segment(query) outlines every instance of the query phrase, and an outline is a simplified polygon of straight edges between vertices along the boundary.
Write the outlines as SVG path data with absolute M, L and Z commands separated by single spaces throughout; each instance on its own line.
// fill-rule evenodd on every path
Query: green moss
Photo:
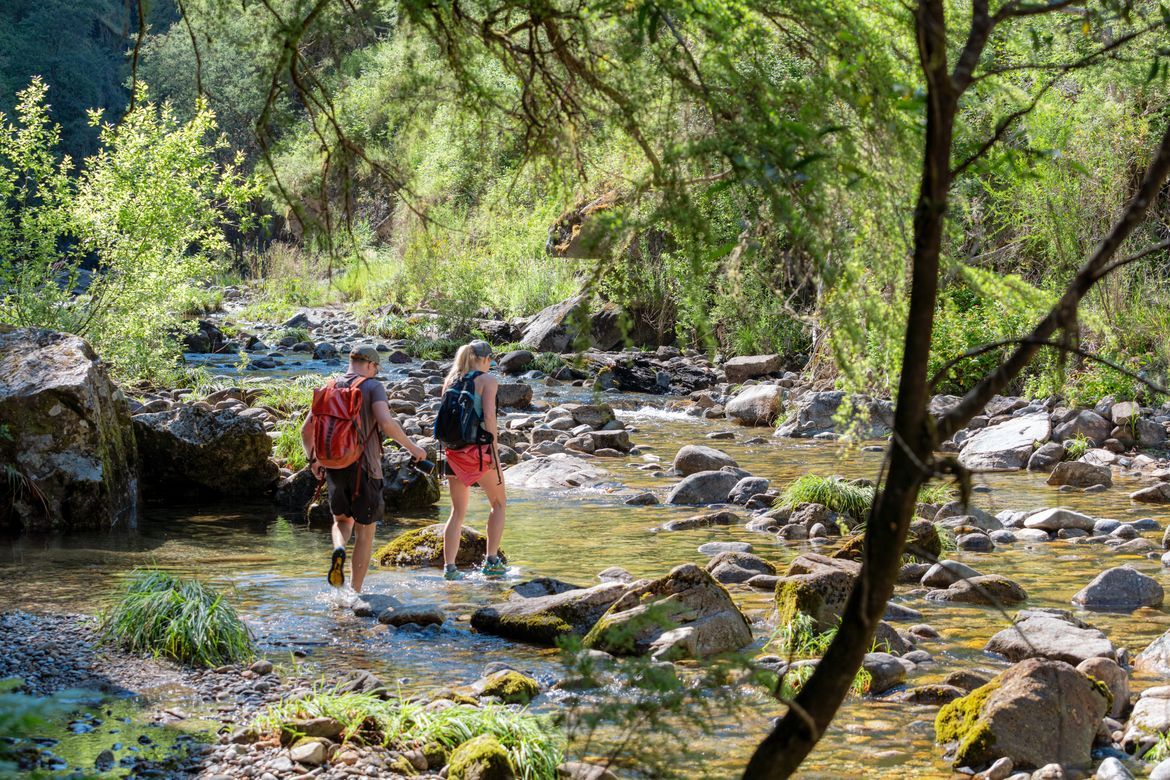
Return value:
M 775 602 L 778 614 L 778 623 L 784 625 L 790 624 L 799 619 L 800 615 L 805 615 L 818 622 L 824 606 L 824 599 L 822 594 L 805 580 L 793 577 L 781 580 L 777 583 L 775 594 Z
M 417 771 L 411 762 L 404 756 L 399 755 L 393 760 L 387 763 L 386 768 L 392 773 L 396 775 L 409 776 L 417 775 Z
M 606 636 L 609 631 L 613 626 L 613 621 L 609 619 L 609 613 L 606 613 L 598 620 L 586 635 L 582 641 L 585 648 L 603 650 L 608 652 L 612 652 L 609 646 Z
M 1106 701 L 1106 715 L 1113 711 L 1114 697 L 1112 692 L 1104 682 L 1090 675 L 1085 675 L 1093 686 L 1103 697 Z
M 485 734 L 462 744 L 451 754 L 448 770 L 448 780 L 512 780 L 515 774 L 507 752 L 495 737 Z
M 957 742 L 955 762 L 956 766 L 979 764 L 991 758 L 991 748 L 995 741 L 988 724 L 981 719 L 982 710 L 988 699 L 998 689 L 999 684 L 993 681 L 943 706 L 936 717 L 936 740 L 941 743 Z
M 572 625 L 557 615 L 545 613 L 527 615 L 505 615 L 500 617 L 500 633 L 506 635 L 514 635 L 529 641 L 537 641 L 553 644 L 559 637 L 575 633 Z
M 448 762 L 451 750 L 438 741 L 432 741 L 425 744 L 421 747 L 421 751 L 431 768 L 445 766 Z
M 539 683 L 533 679 L 513 670 L 504 670 L 490 675 L 480 687 L 480 695 L 497 697 L 507 704 L 527 704 L 540 693 Z
M 443 562 L 444 541 L 443 536 L 444 524 L 436 524 L 427 527 L 410 530 L 393 539 L 376 551 L 374 557 L 382 566 L 441 566 Z M 486 553 L 486 538 L 480 534 L 465 527 L 462 531 L 460 548 L 456 558 L 456 563 L 461 566 L 477 565 Z M 506 561 L 506 555 L 501 548 L 499 555 Z

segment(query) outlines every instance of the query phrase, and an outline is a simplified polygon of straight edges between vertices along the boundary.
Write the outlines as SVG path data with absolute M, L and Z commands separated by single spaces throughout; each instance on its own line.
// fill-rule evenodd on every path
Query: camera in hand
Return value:
M 412 461 L 410 464 L 411 468 L 423 474 L 429 475 L 434 472 L 436 465 L 434 462 L 428 459 L 421 459 L 423 460 Z

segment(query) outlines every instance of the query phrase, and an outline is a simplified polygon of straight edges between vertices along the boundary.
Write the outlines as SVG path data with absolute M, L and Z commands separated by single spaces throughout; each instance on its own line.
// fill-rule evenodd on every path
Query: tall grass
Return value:
M 874 488 L 847 483 L 839 477 L 825 477 L 809 474 L 801 477 L 789 485 L 780 495 L 780 505 L 788 507 L 794 507 L 808 503 L 815 503 L 823 505 L 836 512 L 842 512 L 857 518 L 864 518 L 870 507 L 874 494 Z
M 288 419 L 280 421 L 276 427 L 277 435 L 273 443 L 273 455 L 276 460 L 294 471 L 299 471 L 308 465 L 301 436 L 302 417 L 294 415 Z
M 1078 460 L 1084 456 L 1090 448 L 1090 440 L 1082 433 L 1078 433 L 1075 438 L 1066 444 L 1064 460 L 1068 460 L 1073 461 Z
M 457 705 L 438 711 L 428 711 L 424 703 L 397 699 L 383 700 L 368 693 L 338 693 L 321 687 L 308 696 L 274 703 L 258 715 L 253 725 L 262 734 L 296 734 L 290 724 L 299 720 L 321 717 L 333 718 L 343 725 L 343 741 L 358 739 L 369 744 L 396 746 L 434 742 L 453 748 L 483 734 L 493 735 L 508 753 L 519 777 L 529 780 L 551 780 L 557 777 L 557 767 L 563 759 L 564 740 L 547 717 L 495 705 L 480 706 Z
M 269 383 L 260 387 L 254 405 L 267 407 L 280 414 L 287 416 L 304 414 L 310 407 L 313 395 L 313 390 L 323 385 L 325 380 L 321 376 L 305 375 L 287 380 Z
M 132 652 L 165 657 L 190 665 L 213 667 L 247 660 L 255 656 L 255 644 L 250 631 L 230 604 L 213 589 L 196 580 L 182 580 L 168 573 L 152 569 L 134 571 L 129 583 L 110 611 L 104 615 L 100 630 L 103 641 L 117 644 Z
M 955 498 L 955 491 L 952 485 L 944 483 L 924 484 L 919 490 L 917 501 L 923 503 L 939 506 L 948 503 Z

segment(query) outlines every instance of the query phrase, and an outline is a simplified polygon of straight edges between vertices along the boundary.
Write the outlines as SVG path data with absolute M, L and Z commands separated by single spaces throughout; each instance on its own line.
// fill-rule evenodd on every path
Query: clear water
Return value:
M 477 580 L 447 584 L 436 570 L 389 570 L 373 565 L 365 590 L 391 594 L 402 600 L 443 604 L 453 618 L 439 635 L 389 630 L 353 615 L 333 598 L 323 580 L 329 552 L 328 529 L 276 514 L 269 506 L 211 505 L 146 509 L 136 531 L 23 537 L 0 542 L 0 603 L 6 608 L 91 612 L 100 609 L 132 567 L 150 565 L 204 578 L 233 591 L 235 602 L 272 660 L 294 662 L 293 651 L 306 651 L 305 668 L 321 674 L 360 666 L 410 692 L 469 682 L 492 660 L 509 661 L 551 682 L 557 670 L 556 652 L 480 635 L 469 629 L 468 618 L 477 605 L 502 598 L 507 585 Z M 542 574 L 586 586 L 596 582 L 596 572 L 616 564 L 639 576 L 658 576 L 680 563 L 704 560 L 695 548 L 710 540 L 748 541 L 759 554 L 781 567 L 808 547 L 729 527 L 656 534 L 649 529 L 694 510 L 661 506 L 627 507 L 621 501 L 633 489 L 667 490 L 672 481 L 635 468 L 656 456 L 668 463 L 683 443 L 708 443 L 733 455 L 740 465 L 780 486 L 805 473 L 876 477 L 881 456 L 821 442 L 772 439 L 766 429 L 737 429 L 735 440 L 706 442 L 705 433 L 730 428 L 725 421 L 706 421 L 643 406 L 648 399 L 626 399 L 622 418 L 638 427 L 632 440 L 649 450 L 645 456 L 600 461 L 627 490 L 510 493 L 505 547 L 514 566 L 512 581 Z M 807 764 L 807 777 L 936 777 L 950 774 L 933 742 L 934 709 L 870 699 L 852 699 Z M 1014 546 L 991 554 L 959 553 L 953 556 L 986 573 L 1002 573 L 1020 582 L 1029 594 L 1028 606 L 1071 608 L 1070 597 L 1103 569 L 1126 562 L 1170 585 L 1157 560 L 1118 556 L 1105 546 L 1058 543 Z M 937 658 L 910 677 L 910 684 L 934 682 L 958 668 L 1002 669 L 1006 664 L 981 651 L 988 638 L 1007 624 L 1007 617 L 990 607 L 934 604 L 905 594 L 897 600 L 920 611 L 944 638 L 919 645 Z M 1037 476 L 1015 473 L 982 477 L 991 492 L 977 494 L 974 503 L 992 512 L 1064 504 L 1097 516 L 1124 519 L 1151 516 L 1164 526 L 1170 519 L 1166 510 L 1131 505 L 1125 495 L 1137 485 L 1123 480 L 1104 494 L 1058 493 Z M 717 776 L 735 777 L 781 707 L 760 707 L 757 717 L 721 723 L 718 737 L 697 741 L 706 754 L 703 765 Z M 1162 609 L 1144 609 L 1132 614 L 1081 615 L 1134 653 L 1170 627 L 1170 616 Z M 732 592 L 763 638 L 771 626 L 769 595 L 733 586 Z M 391 518 L 378 531 L 378 545 L 406 529 L 446 518 L 446 498 L 429 513 Z M 468 524 L 481 527 L 488 508 L 476 491 Z M 744 440 L 763 434 L 767 442 L 748 446 Z M 580 397 L 579 390 L 554 388 L 566 397 Z M 1137 677 L 1136 690 L 1155 682 Z M 559 706 L 553 697 L 542 706 Z

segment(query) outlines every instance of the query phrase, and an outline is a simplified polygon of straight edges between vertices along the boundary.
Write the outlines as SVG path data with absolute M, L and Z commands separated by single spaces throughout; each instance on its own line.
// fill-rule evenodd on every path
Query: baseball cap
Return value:
M 492 348 L 490 344 L 483 340 L 476 340 L 469 343 L 469 345 L 473 353 L 480 358 L 490 357 L 492 354 Z
M 376 365 L 380 365 L 380 355 L 373 345 L 358 345 L 351 349 L 349 355 L 350 359 L 355 360 L 360 360 L 372 363 Z

